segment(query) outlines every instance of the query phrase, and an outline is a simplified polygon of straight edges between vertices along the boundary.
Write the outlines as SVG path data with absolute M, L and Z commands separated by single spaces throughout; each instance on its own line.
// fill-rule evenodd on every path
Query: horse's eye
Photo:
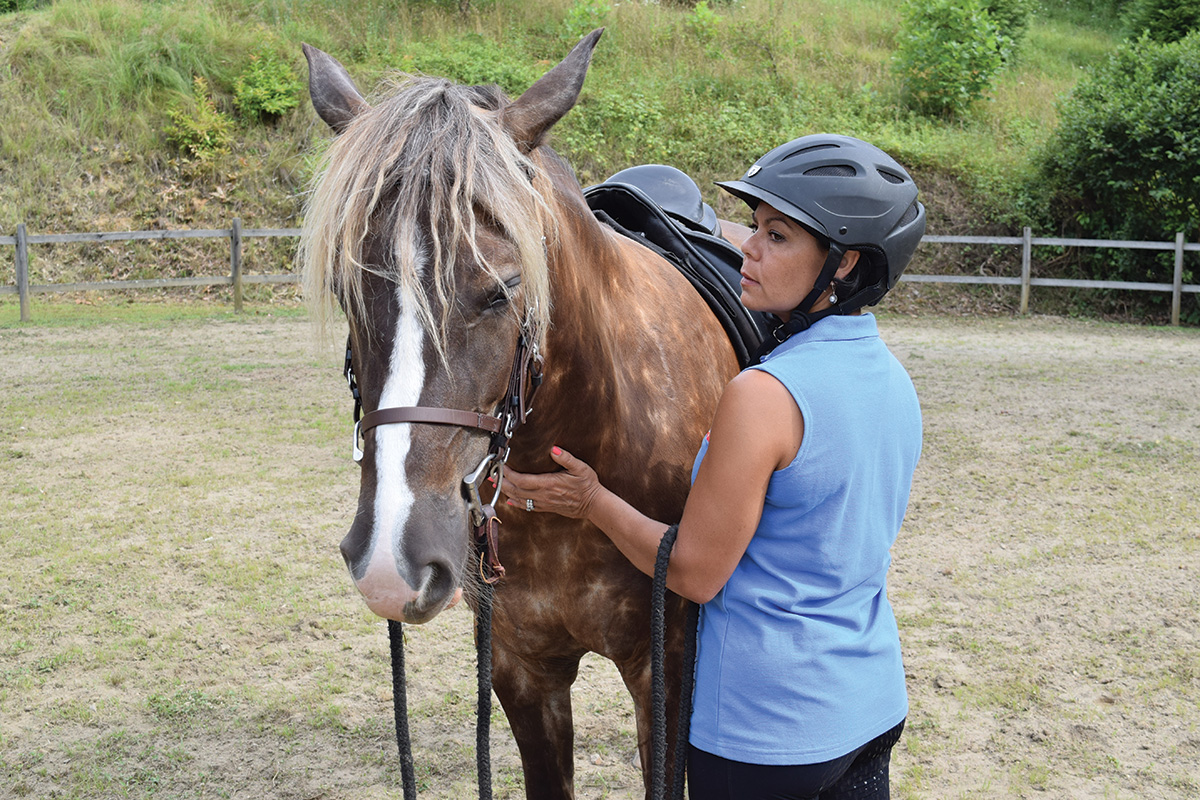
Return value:
M 511 296 L 511 292 L 517 288 L 521 282 L 521 278 L 519 275 L 504 281 L 504 289 L 498 289 L 488 297 L 487 306 L 488 310 L 501 308 L 507 305 Z

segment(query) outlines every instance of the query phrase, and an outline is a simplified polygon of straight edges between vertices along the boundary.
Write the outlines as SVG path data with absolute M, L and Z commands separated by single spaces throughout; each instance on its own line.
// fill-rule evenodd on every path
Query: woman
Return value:
M 771 312 L 779 323 L 756 363 L 729 382 L 698 455 L 667 578 L 670 590 L 701 604 L 688 774 L 691 800 L 723 798 L 887 798 L 890 753 L 902 730 L 908 707 L 897 626 L 885 592 L 890 548 L 901 525 L 921 444 L 921 420 L 916 394 L 905 370 L 880 341 L 874 316 L 860 311 L 893 288 L 924 232 L 925 216 L 909 173 L 878 148 L 853 138 L 820 134 L 797 139 L 766 154 L 740 180 L 717 184 L 744 200 L 754 212 L 751 233 L 743 243 L 742 300 L 748 309 Z M 588 520 L 606 533 L 635 566 L 650 575 L 665 524 L 646 517 L 601 485 L 590 467 L 556 446 L 550 455 L 563 471 L 541 475 L 506 472 L 509 504 Z

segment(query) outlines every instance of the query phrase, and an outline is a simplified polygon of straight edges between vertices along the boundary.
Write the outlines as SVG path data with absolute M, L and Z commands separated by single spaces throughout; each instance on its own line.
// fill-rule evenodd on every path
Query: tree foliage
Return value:
M 902 10 L 903 18 L 894 65 L 902 84 L 906 101 L 919 112 L 935 116 L 956 116 L 964 114 L 972 104 L 991 90 L 995 76 L 1003 65 L 1005 54 L 1004 40 L 996 24 L 980 0 L 908 0 Z
M 1009 62 L 1016 54 L 1025 38 L 1035 6 L 1034 0 L 984 0 L 984 9 L 995 24 L 998 37 L 998 43 L 1004 62 Z
M 1093 237 L 1171 241 L 1180 230 L 1192 241 L 1200 229 L 1200 35 L 1198 31 L 1175 43 L 1163 44 L 1144 37 L 1121 46 L 1107 61 L 1082 78 L 1060 109 L 1060 128 L 1048 152 L 1047 171 L 1062 197 L 1073 200 L 1064 205 L 1071 217 L 1062 221 Z M 1171 256 L 1124 250 L 1088 262 L 1095 278 L 1168 281 L 1174 268 Z
M 1200 29 L 1200 0 L 1135 0 L 1127 8 L 1125 14 L 1125 23 L 1132 36 L 1139 37 L 1143 34 L 1156 41 L 1167 43 L 1177 41 L 1183 38 L 1189 33 Z

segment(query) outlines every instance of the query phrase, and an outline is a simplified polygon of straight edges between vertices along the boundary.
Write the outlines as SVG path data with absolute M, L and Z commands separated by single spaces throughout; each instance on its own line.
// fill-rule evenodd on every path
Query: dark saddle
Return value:
M 676 168 L 663 165 L 642 165 L 618 172 L 602 183 L 583 189 L 586 201 L 598 220 L 624 235 L 661 254 L 682 272 L 706 301 L 727 332 L 740 366 L 746 367 L 768 330 L 763 314 L 745 309 L 741 302 L 739 289 L 742 255 L 739 249 L 721 236 L 719 223 L 712 208 L 703 202 L 699 188 L 691 178 Z

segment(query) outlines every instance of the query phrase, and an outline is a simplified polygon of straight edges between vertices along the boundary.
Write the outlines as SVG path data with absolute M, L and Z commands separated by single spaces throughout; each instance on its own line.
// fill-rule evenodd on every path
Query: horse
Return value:
M 372 105 L 361 95 L 343 65 L 327 54 L 304 44 L 313 108 L 335 133 L 308 200 L 300 248 L 305 293 L 322 319 L 345 312 L 352 368 L 364 411 L 451 409 L 458 422 L 413 415 L 369 426 L 361 435 L 361 480 L 357 512 L 340 548 L 355 583 L 373 613 L 398 622 L 425 623 L 463 596 L 477 612 L 476 575 L 480 570 L 469 535 L 480 505 L 463 501 L 462 476 L 482 470 L 497 432 L 464 421 L 498 418 L 514 377 L 536 356 L 543 380 L 507 445 L 508 462 L 525 473 L 552 470 L 549 449 L 558 444 L 590 462 L 603 482 L 653 519 L 678 521 L 689 488 L 691 464 L 725 384 L 739 369 L 728 337 L 700 297 L 667 259 L 598 221 L 590 211 L 571 167 L 547 143 L 548 132 L 577 102 L 602 28 L 593 32 L 515 100 L 495 87 L 467 86 L 425 75 L 401 77 Z M 504 573 L 493 594 L 492 681 L 520 753 L 527 799 L 573 798 L 573 727 L 570 692 L 582 655 L 593 651 L 613 661 L 633 699 L 643 775 L 648 795 L 651 734 L 650 579 L 632 566 L 600 531 L 584 522 L 498 505 Z M 667 651 L 682 650 L 685 601 L 667 594 Z M 668 728 L 675 731 L 681 670 L 675 658 L 667 660 Z M 495 463 L 486 470 L 503 483 Z

